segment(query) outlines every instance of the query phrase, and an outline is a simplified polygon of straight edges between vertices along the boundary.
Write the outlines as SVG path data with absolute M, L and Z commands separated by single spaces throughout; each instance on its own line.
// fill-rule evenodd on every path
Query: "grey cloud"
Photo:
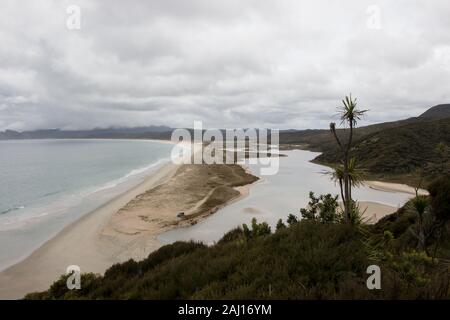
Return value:
M 371 110 L 364 123 L 393 120 L 417 115 L 432 105 L 449 101 L 450 62 L 448 1 L 436 0 L 425 6 L 419 1 L 374 1 L 349 0 L 336 2 L 326 1 L 240 1 L 176 0 L 130 1 L 35 1 L 29 0 L 19 3 L 15 1 L 2 1 L 0 16 L 0 129 L 79 128 L 149 125 L 192 126 L 194 120 L 203 120 L 206 127 L 235 127 L 264 126 L 284 128 L 303 128 L 326 127 L 343 95 L 351 92 L 359 98 L 359 102 Z M 70 31 L 65 26 L 67 5 L 80 5 L 82 30 Z M 381 16 L 381 30 L 367 29 L 367 6 L 379 5 Z

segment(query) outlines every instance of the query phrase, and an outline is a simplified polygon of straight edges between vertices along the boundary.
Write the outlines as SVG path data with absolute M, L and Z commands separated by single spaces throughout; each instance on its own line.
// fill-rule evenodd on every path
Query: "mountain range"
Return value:
M 147 126 L 145 127 L 121 128 L 97 128 L 89 130 L 72 130 L 50 129 L 20 132 L 12 130 L 7 130 L 0 133 L 0 140 L 13 139 L 82 139 L 103 138 L 107 139 L 122 138 L 139 138 L 144 137 L 158 139 L 166 139 L 170 138 L 170 133 L 173 129 L 166 126 Z

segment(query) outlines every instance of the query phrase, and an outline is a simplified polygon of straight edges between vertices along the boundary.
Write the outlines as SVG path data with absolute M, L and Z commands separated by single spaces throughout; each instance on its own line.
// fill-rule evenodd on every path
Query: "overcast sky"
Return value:
M 365 124 L 416 116 L 432 105 L 450 102 L 450 2 L 446 0 L 416 1 L 406 0 L 366 1 L 362 0 L 326 1 L 272 0 L 226 0 L 70 1 L 0 0 L 0 129 L 25 130 L 43 128 L 73 129 L 115 126 L 164 125 L 192 128 L 194 120 L 202 120 L 206 127 L 326 128 L 342 98 L 350 92 L 357 97 L 361 107 L 370 109 Z M 80 29 L 68 29 L 66 19 L 75 17 L 65 11 L 69 5 L 77 5 L 81 10 Z

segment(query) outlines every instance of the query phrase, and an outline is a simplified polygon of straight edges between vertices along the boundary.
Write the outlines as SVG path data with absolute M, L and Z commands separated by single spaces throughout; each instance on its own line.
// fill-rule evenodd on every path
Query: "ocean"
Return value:
M 173 145 L 169 143 L 141 140 L 16 140 L 0 141 L 0 244 L 0 270 L 20 261 L 45 242 L 54 236 L 67 225 L 143 181 L 146 175 L 155 170 L 170 160 L 170 155 Z

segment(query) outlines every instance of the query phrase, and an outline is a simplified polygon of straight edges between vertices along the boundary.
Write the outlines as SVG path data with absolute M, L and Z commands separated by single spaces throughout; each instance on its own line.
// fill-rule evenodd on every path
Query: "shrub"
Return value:
M 291 226 L 296 223 L 298 223 L 298 219 L 295 215 L 291 214 L 289 214 L 287 220 L 288 225 Z
M 300 209 L 301 215 L 303 219 L 310 220 L 317 220 L 322 223 L 334 223 L 340 221 L 340 215 L 336 212 L 339 205 L 337 200 L 339 196 L 332 196 L 331 194 L 321 195 L 317 198 L 314 193 L 310 191 L 309 196 L 310 200 L 309 200 L 307 208 Z
M 450 220 L 450 173 L 437 179 L 431 183 L 428 189 L 430 194 L 431 199 L 430 203 L 432 211 L 437 220 L 444 222 Z
M 286 226 L 283 222 L 282 219 L 279 219 L 276 226 L 276 231 L 282 230 L 282 229 L 286 228 Z
M 246 224 L 243 224 L 243 231 L 246 239 L 251 239 L 256 238 L 261 236 L 270 235 L 271 233 L 271 229 L 269 225 L 266 222 L 258 223 L 256 218 L 252 218 L 252 223 L 251 225 L 252 229 L 250 230 Z

